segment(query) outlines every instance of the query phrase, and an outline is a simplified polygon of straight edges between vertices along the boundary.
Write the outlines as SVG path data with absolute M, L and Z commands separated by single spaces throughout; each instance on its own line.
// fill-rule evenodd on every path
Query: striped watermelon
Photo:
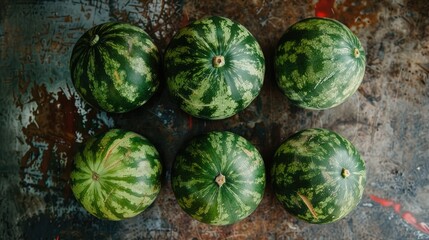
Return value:
M 178 202 L 182 209 L 192 217 L 204 223 L 215 225 L 223 225 L 232 224 L 245 218 L 255 210 L 263 197 L 265 185 L 265 169 L 263 160 L 259 152 L 248 140 L 234 133 L 225 131 L 223 132 L 211 132 L 192 139 L 188 144 L 177 156 L 172 168 L 172 188 Z
M 157 79 L 159 64 L 158 50 L 147 33 L 142 29 L 127 23 L 109 22 L 94 27 L 85 32 L 76 43 L 71 54 L 70 67 L 72 80 L 76 90 L 88 103 L 94 107 L 102 109 L 108 112 L 114 112 L 119 113 L 129 111 L 141 106 L 152 96 L 159 86 L 159 80 Z
M 181 29 L 174 37 L 167 48 L 164 59 L 164 69 L 170 93 L 184 111 L 193 116 L 206 119 L 222 119 L 230 117 L 247 107 L 258 95 L 263 84 L 265 69 L 265 59 L 259 44 L 249 31 L 242 25 L 224 17 L 213 16 L 198 20 Z
M 361 199 L 366 181 L 366 171 L 365 164 L 357 150 L 348 140 L 336 133 L 325 129 L 306 129 L 293 135 L 280 146 L 275 154 L 271 171 L 274 192 L 277 198 L 288 212 L 310 223 L 328 223 L 341 219 L 351 212 L 357 206 Z
M 77 199 L 89 213 L 101 219 L 116 220 L 120 220 L 132 217 L 145 210 L 156 199 L 161 187 L 161 179 L 162 167 L 158 151 L 147 139 L 133 132 L 117 129 L 113 129 L 91 138 L 85 143 L 83 147 L 75 156 L 74 168 L 71 174 L 71 187 L 74 194 Z
M 287 96 L 292 103 L 298 106 L 309 109 L 325 109 L 334 107 L 342 103 L 356 91 L 360 84 L 364 76 L 366 60 L 365 53 L 358 38 L 344 25 L 336 20 L 325 18 L 309 18 L 298 22 L 288 28 L 279 41 L 275 54 L 275 74 L 277 83 L 285 96 Z

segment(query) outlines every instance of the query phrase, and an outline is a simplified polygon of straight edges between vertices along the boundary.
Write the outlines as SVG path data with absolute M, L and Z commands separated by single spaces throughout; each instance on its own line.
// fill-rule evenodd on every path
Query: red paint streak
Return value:
M 315 15 L 316 17 L 320 17 L 333 18 L 334 14 L 334 6 L 335 0 L 319 0 L 317 4 L 315 6 Z
M 392 207 L 396 213 L 400 214 L 402 219 L 415 228 L 420 231 L 424 233 L 429 234 L 429 227 L 426 223 L 422 222 L 418 222 L 417 220 L 412 213 L 408 211 L 402 212 L 401 211 L 401 206 L 400 204 L 388 199 L 381 198 L 377 196 L 373 195 L 370 195 L 370 199 L 384 207 Z
M 401 217 L 408 223 L 413 226 L 420 231 L 425 233 L 428 234 L 429 234 L 429 227 L 426 223 L 422 222 L 417 222 L 417 219 L 409 212 L 407 211 L 403 213 Z
M 399 214 L 401 211 L 401 205 L 396 203 L 396 204 L 393 205 L 393 208 L 395 212 Z
M 394 203 L 395 202 L 386 199 L 380 198 L 374 195 L 370 195 L 371 200 L 372 200 L 378 203 L 384 207 L 389 207 L 393 205 Z

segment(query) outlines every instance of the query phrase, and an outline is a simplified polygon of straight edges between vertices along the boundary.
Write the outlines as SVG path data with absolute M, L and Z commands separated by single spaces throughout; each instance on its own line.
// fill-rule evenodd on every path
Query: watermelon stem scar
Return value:
M 92 178 L 94 181 L 98 181 L 100 177 L 99 174 L 94 171 L 92 173 Z
M 355 48 L 354 51 L 354 56 L 355 58 L 359 58 L 360 56 L 360 52 L 358 48 Z
M 214 68 L 218 68 L 224 66 L 225 62 L 224 56 L 218 55 L 220 56 L 214 56 L 212 59 L 212 64 Z
M 350 171 L 348 169 L 342 168 L 341 175 L 343 178 L 348 178 L 346 177 L 350 176 Z
M 226 181 L 225 177 L 222 173 L 218 173 L 220 174 L 216 176 L 215 181 L 218 185 L 220 188 Z
M 94 46 L 99 40 L 99 37 L 97 33 L 91 40 L 90 42 L 90 46 Z

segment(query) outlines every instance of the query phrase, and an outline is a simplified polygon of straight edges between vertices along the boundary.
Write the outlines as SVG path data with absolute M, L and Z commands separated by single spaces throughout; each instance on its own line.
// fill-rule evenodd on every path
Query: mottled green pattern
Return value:
M 293 135 L 282 144 L 278 149 L 275 154 L 271 171 L 273 187 L 276 196 L 288 212 L 297 216 L 300 218 L 312 223 L 326 223 L 335 221 L 349 214 L 359 203 L 363 193 L 366 181 L 366 171 L 365 164 L 355 147 L 346 139 L 334 132 L 324 129 L 307 129 Z M 306 197 L 311 202 L 317 217 L 312 214 L 309 208 L 299 195 Z M 349 170 L 350 176 L 343 178 L 341 174 L 343 169 Z
M 172 169 L 172 184 L 173 190 L 178 202 L 182 209 L 196 219 L 202 222 L 215 225 L 224 225 L 231 224 L 243 219 L 252 213 L 257 207 L 263 197 L 265 185 L 265 169 L 263 159 L 255 147 L 246 139 L 230 132 L 210 132 L 210 133 L 194 138 L 177 156 Z M 225 177 L 225 183 L 220 187 L 214 180 L 221 172 Z
M 343 102 L 355 92 L 359 86 L 364 76 L 366 60 L 364 51 L 358 38 L 343 24 L 335 20 L 324 18 L 307 18 L 289 27 L 280 40 L 275 55 L 275 73 L 277 82 L 284 95 L 288 97 L 292 103 L 301 107 L 311 109 L 325 109 L 337 106 Z M 355 57 L 355 48 L 358 52 L 359 56 Z
M 226 18 L 220 17 L 209 17 L 194 22 L 180 30 L 171 41 L 165 53 L 164 64 L 168 87 L 171 94 L 185 112 L 197 117 L 209 119 L 223 119 L 233 115 L 247 107 L 258 95 L 262 87 L 265 70 L 265 61 L 263 53 L 257 41 L 245 27 Z M 217 68 L 212 65 L 212 59 L 216 56 L 224 56 L 225 65 Z
M 156 199 L 161 187 L 161 179 L 162 167 L 158 151 L 155 148 L 147 139 L 135 133 L 117 129 L 112 129 L 110 131 L 89 139 L 81 150 L 75 156 L 74 168 L 71 174 L 71 184 L 72 190 L 75 196 L 88 212 L 101 219 L 118 220 L 132 217 L 138 214 L 147 208 Z
M 126 112 L 134 109 L 144 104 L 152 96 L 159 86 L 158 74 L 159 62 L 158 50 L 147 33 L 139 27 L 124 23 L 111 22 L 102 24 L 94 27 L 89 30 L 79 39 L 75 45 L 71 56 L 70 65 L 71 74 L 73 83 L 78 93 L 91 105 L 109 112 Z M 91 46 L 91 41 L 96 35 L 100 36 L 98 42 Z

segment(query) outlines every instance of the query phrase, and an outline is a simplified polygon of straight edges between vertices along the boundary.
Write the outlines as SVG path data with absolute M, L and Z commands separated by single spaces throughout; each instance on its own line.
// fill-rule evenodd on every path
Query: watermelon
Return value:
M 104 133 L 91 137 L 76 154 L 74 163 L 74 167 L 71 173 L 71 188 L 76 198 L 89 213 L 101 219 L 116 220 L 121 220 L 135 216 L 143 211 L 154 202 L 161 188 L 161 179 L 162 167 L 157 149 L 144 137 L 134 132 L 117 129 L 112 129 Z
M 293 104 L 303 108 L 316 110 L 332 108 L 342 103 L 356 91 L 362 81 L 364 76 L 366 60 L 365 53 L 359 40 L 345 25 L 336 20 L 325 18 L 307 18 L 296 23 L 289 27 L 281 38 L 275 51 L 274 63 L 275 77 L 278 85 L 282 92 L 290 101 Z
M 70 65 L 71 76 L 73 84 L 76 90 L 84 100 L 92 106 L 108 112 L 120 113 L 130 111 L 141 106 L 149 100 L 156 91 L 159 85 L 158 75 L 159 63 L 158 50 L 148 34 L 143 29 L 127 23 L 109 22 L 95 26 L 84 33 L 76 43 L 71 54 Z
M 198 221 L 213 225 L 226 225 L 235 223 L 249 216 L 257 207 L 264 195 L 265 181 L 265 169 L 263 160 L 257 149 L 246 139 L 236 134 L 226 131 L 214 131 L 193 138 L 177 155 L 172 167 L 171 178 L 172 188 L 179 205 L 185 212 Z
M 300 131 L 289 138 L 276 150 L 271 171 L 273 190 L 276 197 L 288 212 L 310 223 L 328 223 L 336 221 L 346 216 L 357 206 L 361 199 L 366 181 L 366 171 L 365 164 L 357 150 L 347 139 L 332 131 L 325 129 L 312 128 Z
M 164 55 L 164 71 L 169 91 L 172 97 L 184 111 L 193 116 L 205 119 L 225 119 L 246 108 L 258 95 L 263 84 L 265 69 L 265 58 L 258 42 L 248 30 L 240 24 L 224 17 L 212 16 L 195 21 L 180 30 L 169 43 Z

